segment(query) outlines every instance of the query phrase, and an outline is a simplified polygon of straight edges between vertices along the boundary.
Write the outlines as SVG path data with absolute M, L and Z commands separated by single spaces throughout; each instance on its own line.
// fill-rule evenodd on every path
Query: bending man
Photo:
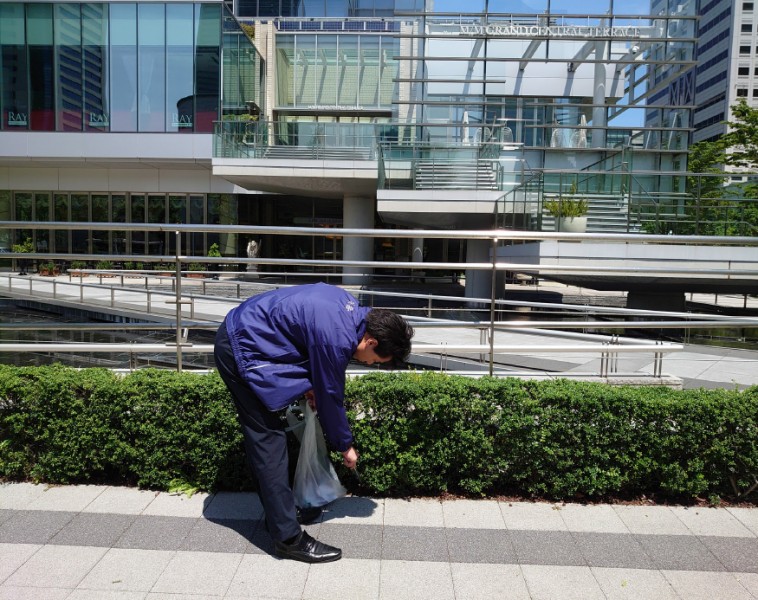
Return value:
M 281 289 L 253 296 L 230 312 L 216 335 L 215 355 L 216 365 L 235 402 L 244 437 L 247 459 L 258 481 L 259 493 L 266 515 L 266 521 L 278 556 L 306 562 L 328 562 L 341 558 L 341 550 L 314 540 L 300 525 L 318 518 L 320 511 L 308 514 L 296 507 L 289 479 L 286 431 L 280 412 L 304 394 L 315 400 L 321 425 L 331 447 L 341 452 L 345 466 L 355 468 L 358 458 L 343 404 L 346 369 L 351 358 L 367 364 L 405 360 L 409 355 L 413 330 L 404 319 L 389 311 L 359 306 L 354 297 L 340 288 L 324 284 L 314 284 Z

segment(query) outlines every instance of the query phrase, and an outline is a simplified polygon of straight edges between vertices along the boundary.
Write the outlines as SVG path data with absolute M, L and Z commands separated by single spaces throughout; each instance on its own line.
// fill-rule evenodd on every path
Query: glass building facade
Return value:
M 117 132 L 210 132 L 219 115 L 221 69 L 222 4 L 198 3 L 0 3 L 0 110 L 2 114 L 1 130 Z

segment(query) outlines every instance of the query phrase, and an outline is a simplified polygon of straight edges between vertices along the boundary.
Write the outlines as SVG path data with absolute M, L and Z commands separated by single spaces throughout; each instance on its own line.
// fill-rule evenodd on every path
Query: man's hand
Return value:
M 316 402 L 315 395 L 312 389 L 304 393 L 304 395 L 308 404 L 313 411 L 317 412 Z
M 352 469 L 356 468 L 359 456 L 357 452 L 354 447 L 350 447 L 350 448 L 342 453 L 343 457 L 343 463 L 347 468 Z

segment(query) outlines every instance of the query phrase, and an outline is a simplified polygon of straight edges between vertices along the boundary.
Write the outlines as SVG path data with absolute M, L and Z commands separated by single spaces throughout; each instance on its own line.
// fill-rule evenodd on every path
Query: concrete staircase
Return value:
M 588 201 L 587 228 L 587 233 L 640 233 L 642 229 L 641 225 L 637 219 L 628 217 L 627 198 L 608 194 L 584 194 L 583 197 Z M 555 219 L 543 210 L 541 231 L 556 231 Z
M 421 160 L 416 163 L 415 172 L 415 189 L 419 190 L 430 189 L 462 189 L 497 190 L 497 177 L 490 161 L 461 161 Z

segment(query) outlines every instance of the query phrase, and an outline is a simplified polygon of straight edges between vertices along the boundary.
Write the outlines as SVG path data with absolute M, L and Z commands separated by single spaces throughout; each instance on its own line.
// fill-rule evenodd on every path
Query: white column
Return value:
M 424 263 L 423 249 L 424 245 L 424 238 L 413 238 L 412 241 L 411 262 Z M 413 269 L 412 276 L 415 278 L 423 278 L 425 275 L 425 271 L 418 269 Z
M 477 270 L 466 270 L 465 287 L 465 297 L 490 298 L 491 294 L 491 271 Z M 468 263 L 474 263 L 491 262 L 490 251 L 492 247 L 492 243 L 487 240 L 468 240 L 466 259 Z
M 604 106 L 606 101 L 606 65 L 609 58 L 609 53 L 610 43 L 607 41 L 600 41 L 595 43 L 595 60 L 599 62 L 594 63 L 594 87 L 593 104 L 596 105 L 593 110 L 592 126 L 599 127 L 605 128 L 607 125 L 607 112 Z M 606 144 L 606 133 L 605 129 L 592 129 L 592 142 L 591 147 L 596 148 L 604 148 Z
M 347 229 L 374 229 L 375 200 L 371 198 L 345 196 L 343 200 L 343 227 Z M 373 260 L 374 239 L 370 237 L 344 237 L 343 242 L 342 259 L 347 260 L 366 261 Z M 342 280 L 343 284 L 358 285 L 367 283 L 369 279 L 368 273 L 373 272 L 371 268 L 361 267 L 343 267 L 344 275 Z

